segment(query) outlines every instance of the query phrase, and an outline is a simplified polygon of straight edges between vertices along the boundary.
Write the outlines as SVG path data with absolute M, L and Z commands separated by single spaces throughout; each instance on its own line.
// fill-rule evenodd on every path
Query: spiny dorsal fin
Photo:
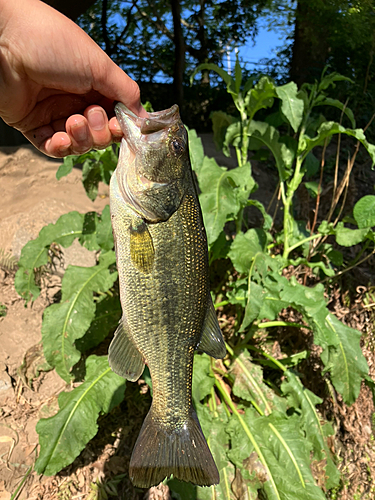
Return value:
M 221 359 L 225 357 L 226 353 L 226 349 L 224 340 L 217 318 L 211 296 L 209 296 L 207 310 L 202 329 L 202 336 L 197 348 L 209 355 L 217 359 Z
M 142 219 L 138 218 L 133 220 L 130 229 L 130 251 L 131 259 L 135 267 L 140 271 L 147 274 L 151 272 L 153 266 L 155 253 L 152 239 L 146 223 Z
M 132 382 L 136 381 L 142 375 L 144 368 L 144 361 L 142 356 L 134 344 L 130 336 L 125 318 L 123 317 L 121 320 L 114 337 L 110 345 L 108 357 L 110 367 L 114 372 Z

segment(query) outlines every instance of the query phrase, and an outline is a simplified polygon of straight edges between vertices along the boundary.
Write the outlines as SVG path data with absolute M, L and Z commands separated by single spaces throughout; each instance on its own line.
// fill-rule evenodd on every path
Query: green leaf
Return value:
M 338 392 L 341 394 L 345 402 L 350 405 L 356 400 L 359 394 L 362 380 L 368 372 L 368 365 L 360 347 L 360 343 L 361 333 L 345 325 L 341 322 L 332 314 L 328 314 L 326 321 L 327 326 L 336 335 L 337 341 L 336 345 L 328 346 L 328 349 L 324 350 L 321 356 L 323 362 L 325 366 L 325 370 L 330 372 L 333 384 Z
M 295 151 L 286 144 L 278 140 L 280 139 L 279 132 L 272 126 L 264 122 L 252 121 L 249 130 L 249 136 L 253 139 L 257 139 L 270 149 L 275 159 L 277 168 L 278 168 L 280 180 L 285 180 L 289 178 L 295 155 Z
M 276 88 L 272 80 L 268 77 L 264 76 L 259 81 L 253 88 L 249 90 L 245 97 L 244 102 L 249 120 L 252 120 L 257 111 L 261 109 L 272 107 L 274 101 L 274 97 L 276 97 Z
M 322 100 L 318 102 L 315 106 L 327 105 L 335 107 L 339 109 L 344 112 L 347 117 L 349 118 L 352 128 L 356 128 L 356 122 L 352 110 L 344 105 L 341 101 L 327 97 Z
M 333 427 L 327 423 L 323 423 L 321 418 L 317 412 L 315 406 L 323 401 L 303 386 L 299 378 L 292 372 L 288 370 L 284 372 L 286 378 L 281 385 L 281 389 L 286 396 L 291 407 L 301 411 L 301 428 L 304 432 L 308 441 L 312 443 L 314 469 L 319 470 L 322 476 L 319 481 L 326 484 L 327 489 L 333 488 L 339 484 L 340 478 L 340 474 L 333 460 L 326 440 L 327 436 L 334 435 Z
M 235 89 L 237 94 L 239 94 L 241 86 L 242 80 L 242 72 L 240 64 L 238 58 L 238 53 L 236 53 L 236 60 L 234 74 L 235 72 Z
M 304 108 L 304 103 L 302 99 L 298 96 L 298 90 L 297 85 L 293 82 L 289 82 L 288 84 L 281 86 L 275 88 L 276 95 L 280 98 L 282 102 L 281 107 L 282 112 L 289 122 L 294 131 L 297 132 L 302 120 Z
M 64 275 L 61 288 L 62 296 L 60 303 L 52 305 L 45 309 L 42 326 L 42 334 L 45 357 L 51 366 L 55 367 L 57 372 L 66 382 L 70 382 L 72 377 L 70 370 L 80 358 L 80 352 L 74 347 L 74 342 L 85 334 L 95 316 L 95 304 L 93 300 L 93 292 L 105 293 L 112 285 L 117 277 L 117 272 L 111 273 L 108 267 L 115 263 L 115 252 L 108 252 L 101 257 L 99 265 L 91 267 L 69 266 Z
M 309 178 L 313 177 L 318 171 L 320 166 L 320 162 L 319 161 L 314 155 L 312 152 L 309 152 L 305 159 L 305 160 L 303 165 L 306 172 L 306 176 Z
M 84 213 L 82 229 L 82 235 L 78 238 L 81 245 L 85 247 L 91 251 L 96 251 L 100 249 L 100 248 L 97 242 L 97 234 L 98 216 L 96 212 L 89 212 L 85 214 Z
M 333 72 L 328 75 L 324 75 L 319 83 L 318 90 L 320 92 L 327 89 L 331 84 L 334 88 L 335 87 L 334 82 L 339 81 L 347 81 L 354 84 L 353 80 L 340 74 L 336 72 Z
M 343 222 L 339 222 L 335 230 L 335 234 L 337 243 L 342 246 L 349 247 L 361 243 L 366 237 L 371 230 L 367 227 L 360 229 L 352 229 L 344 227 Z
M 48 263 L 48 249 L 53 242 L 61 245 L 66 248 L 72 244 L 75 238 L 83 238 L 83 233 L 84 215 L 74 211 L 60 217 L 55 224 L 49 224 L 42 229 L 36 239 L 30 241 L 23 247 L 18 265 L 19 269 L 16 274 L 15 281 L 15 287 L 18 293 L 27 301 L 36 299 L 39 295 L 40 289 L 35 283 L 35 275 L 34 270 Z
M 197 500 L 197 492 L 196 494 L 197 487 L 193 484 L 178 480 L 174 478 L 167 481 L 167 484 L 174 500 Z
M 264 252 L 267 241 L 266 233 L 261 229 L 257 228 L 257 229 L 252 228 L 245 233 L 238 233 L 231 246 L 231 248 L 228 254 L 236 270 L 241 273 L 248 273 L 252 262 L 256 254 Z
M 247 203 L 248 206 L 253 206 L 257 208 L 262 214 L 264 218 L 263 229 L 266 231 L 270 230 L 272 226 L 272 217 L 267 213 L 265 208 L 263 204 L 257 200 L 253 200 L 249 199 Z
M 366 149 L 371 157 L 373 163 L 375 163 L 375 146 L 367 142 L 363 129 L 348 129 L 335 122 L 324 122 L 319 128 L 316 137 L 312 138 L 306 135 L 300 138 L 299 151 L 305 155 L 316 146 L 323 144 L 325 139 L 335 134 L 342 133 L 353 137 L 360 141 Z
M 251 275 L 249 274 L 248 288 L 247 293 L 247 301 L 245 307 L 245 312 L 243 320 L 241 325 L 239 331 L 242 332 L 256 319 L 258 318 L 264 302 L 265 294 L 263 288 L 255 282 L 251 280 Z M 263 254 L 259 253 L 255 257 L 256 259 L 258 255 L 261 258 Z
M 375 226 L 375 195 L 368 195 L 362 197 L 355 205 L 353 211 L 353 215 L 357 223 L 359 229 Z
M 232 116 L 222 111 L 213 111 L 210 115 L 213 124 L 213 128 L 214 140 L 216 147 L 220 150 L 222 150 L 225 139 L 227 130 L 230 125 L 238 120 Z
M 75 341 L 76 348 L 82 353 L 98 345 L 107 337 L 109 333 L 115 331 L 122 314 L 121 304 L 118 295 L 107 295 L 109 296 L 104 296 L 102 300 L 96 304 L 95 316 L 91 323 L 89 328 L 83 336 Z
M 56 474 L 65 467 L 73 462 L 89 441 L 96 435 L 98 428 L 97 419 L 100 414 L 107 413 L 122 401 L 125 388 L 125 380 L 111 371 L 106 357 L 90 356 L 86 362 L 86 377 L 83 383 L 70 392 L 64 392 L 59 395 L 59 412 L 52 417 L 39 420 L 36 429 L 39 435 L 40 447 L 39 456 L 34 466 L 37 472 L 48 476 Z
M 58 181 L 59 180 L 63 177 L 69 174 L 72 170 L 75 163 L 74 162 L 75 156 L 68 156 L 64 158 L 63 163 L 64 164 L 60 165 L 56 173 L 56 177 Z
M 234 219 L 240 210 L 246 203 L 249 196 L 255 186 L 255 182 L 251 174 L 250 164 L 230 170 L 223 167 L 219 167 L 213 158 L 204 157 L 203 164 L 198 177 L 199 186 L 201 191 L 199 198 L 203 214 L 204 224 L 206 229 L 209 247 L 214 243 L 221 233 L 226 222 Z
M 307 288 L 295 282 L 286 281 L 285 287 L 280 294 L 280 298 L 288 302 L 303 314 L 314 332 L 314 342 L 324 348 L 321 357 L 326 371 L 330 371 L 332 382 L 347 404 L 352 404 L 358 396 L 362 379 L 368 371 L 368 367 L 360 347 L 360 332 L 346 326 L 330 313 L 325 305 L 323 285 L 318 285 L 313 288 Z
M 82 179 L 83 185 L 86 191 L 87 196 L 93 201 L 96 199 L 98 191 L 98 185 L 102 178 L 102 166 L 101 162 L 97 161 L 92 161 L 89 159 L 84 162 L 82 170 Z
M 194 356 L 193 378 L 192 387 L 192 396 L 196 407 L 198 406 L 199 402 L 203 400 L 205 397 L 211 393 L 211 390 L 214 385 L 215 381 L 214 377 L 212 376 L 211 369 L 210 358 L 207 354 L 203 354 Z
M 286 412 L 286 403 L 285 399 L 279 398 L 271 388 L 263 382 L 263 372 L 261 367 L 252 362 L 248 352 L 245 349 L 240 355 L 235 357 L 231 366 L 231 374 L 235 377 L 233 387 L 233 391 L 234 395 L 247 401 L 254 402 L 259 409 L 267 416 L 277 409 Z
M 204 63 L 197 66 L 197 67 L 192 74 L 190 78 L 190 84 L 192 84 L 194 78 L 198 72 L 205 70 L 213 71 L 217 73 L 223 80 L 227 85 L 227 89 L 228 93 L 235 95 L 233 96 L 237 96 L 235 89 L 235 84 L 234 80 L 231 75 L 217 65 L 213 63 Z
M 201 138 L 199 138 L 195 130 L 191 128 L 188 132 L 189 148 L 191 164 L 193 171 L 198 175 L 200 174 L 200 170 L 203 164 L 204 156 L 204 152 Z
M 231 450 L 228 455 L 235 465 L 241 469 L 242 476 L 250 482 L 256 482 L 258 490 L 261 485 L 269 500 L 325 500 L 323 492 L 315 485 L 310 469 L 310 447 L 301 430 L 301 421 L 297 414 L 290 417 L 280 413 L 275 412 L 268 416 L 257 416 L 251 409 L 247 408 L 244 415 L 240 419 L 232 416 L 227 430 L 231 438 Z
M 112 250 L 114 246 L 114 242 L 112 230 L 110 211 L 109 205 L 106 205 L 102 212 L 100 220 L 97 226 L 96 240 L 100 248 L 107 251 Z
M 197 408 L 198 417 L 204 434 L 218 469 L 220 477 L 220 484 L 206 488 L 197 487 L 197 500 L 212 500 L 212 498 L 219 500 L 230 500 L 233 498 L 231 494 L 231 484 L 234 478 L 234 465 L 228 460 L 227 453 L 229 446 L 229 437 L 226 431 L 229 419 L 223 404 L 217 406 L 214 412 L 210 412 L 206 406 L 200 405 Z

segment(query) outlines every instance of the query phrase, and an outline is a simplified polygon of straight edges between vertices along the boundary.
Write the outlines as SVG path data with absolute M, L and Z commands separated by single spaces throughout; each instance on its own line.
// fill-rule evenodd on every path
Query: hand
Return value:
M 62 157 L 71 154 L 81 154 L 93 148 L 104 148 L 121 137 L 122 133 L 113 111 L 114 101 L 121 101 L 138 116 L 148 116 L 141 104 L 138 85 L 120 69 L 88 35 L 69 19 L 39 0 L 0 0 L 0 115 L 6 123 L 19 130 L 40 150 L 49 156 Z

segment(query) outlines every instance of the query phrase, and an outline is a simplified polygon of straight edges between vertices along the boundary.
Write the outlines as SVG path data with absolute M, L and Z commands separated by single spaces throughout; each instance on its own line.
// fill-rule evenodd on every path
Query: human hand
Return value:
M 141 104 L 138 85 L 120 69 L 88 35 L 69 19 L 39 0 L 0 0 L 0 115 L 6 123 L 21 131 L 30 142 L 47 155 L 59 158 L 71 154 L 81 154 L 93 148 L 103 148 L 122 137 L 122 133 L 113 111 L 113 102 L 120 101 L 139 116 L 148 116 Z

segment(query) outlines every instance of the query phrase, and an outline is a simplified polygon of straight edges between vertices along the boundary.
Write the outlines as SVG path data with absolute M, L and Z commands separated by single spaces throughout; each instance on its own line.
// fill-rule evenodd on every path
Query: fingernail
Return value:
M 82 142 L 87 140 L 88 138 L 88 132 L 87 127 L 85 122 L 79 122 L 71 126 L 71 131 L 74 138 L 77 142 Z
M 103 111 L 95 109 L 89 111 L 87 117 L 89 124 L 89 125 L 92 129 L 97 131 L 103 129 L 105 125 L 105 119 Z

